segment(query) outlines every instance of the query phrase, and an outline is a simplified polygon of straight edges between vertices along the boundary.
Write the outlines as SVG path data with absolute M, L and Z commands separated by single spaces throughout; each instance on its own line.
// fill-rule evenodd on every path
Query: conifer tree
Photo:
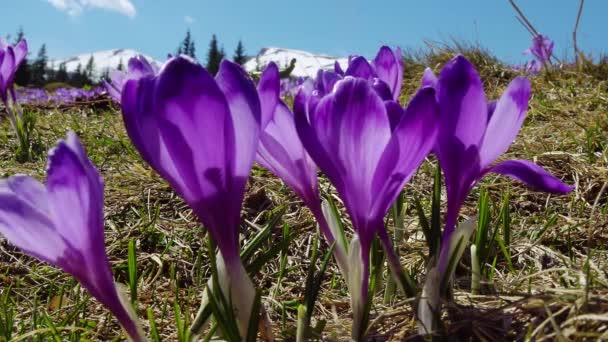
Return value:
M 38 86 L 43 86 L 46 81 L 46 72 L 48 57 L 47 58 L 46 46 L 44 43 L 39 50 L 36 60 L 32 63 L 32 75 L 31 79 L 32 83 Z
M 55 81 L 58 82 L 67 83 L 69 80 L 69 76 L 67 72 L 66 62 L 60 64 L 57 72 L 55 76 Z
M 221 61 L 223 57 L 222 52 L 218 47 L 218 43 L 217 38 L 214 33 L 210 42 L 209 49 L 207 56 L 207 62 L 206 67 L 209 72 L 214 75 L 218 72 Z
M 88 80 L 92 80 L 95 76 L 95 66 L 94 57 L 92 54 L 88 61 L 85 68 L 85 73 L 86 77 Z
M 195 44 L 191 34 L 191 30 L 188 30 L 185 37 L 178 47 L 176 54 L 178 55 L 182 54 L 187 55 L 193 58 L 196 58 Z
M 238 64 L 242 65 L 246 62 L 247 58 L 245 54 L 245 50 L 241 40 L 240 39 L 238 43 L 233 57 L 233 61 Z

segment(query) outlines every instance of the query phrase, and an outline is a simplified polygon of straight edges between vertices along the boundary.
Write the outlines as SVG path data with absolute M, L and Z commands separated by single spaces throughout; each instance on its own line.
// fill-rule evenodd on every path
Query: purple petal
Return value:
M 315 130 L 309 121 L 308 105 L 303 100 L 297 101 L 298 97 L 305 97 L 302 91 L 300 91 L 294 102 L 294 116 L 297 133 L 306 151 L 317 165 L 332 181 L 332 182 L 336 188 L 343 188 L 344 186 L 340 174 L 339 167 L 321 142 Z
M 257 91 L 254 84 L 247 74 L 240 65 L 226 60 L 222 60 L 216 79 L 218 86 L 223 92 L 228 103 L 232 120 L 235 142 L 235 153 L 234 160 L 230 161 L 234 164 L 234 171 L 235 183 L 233 185 L 235 199 L 232 203 L 236 206 L 235 210 L 239 213 L 243 198 L 246 183 L 254 161 L 259 141 L 261 114 L 261 106 Z
M 23 176 L 16 176 L 0 182 L 0 232 L 14 244 L 28 253 L 62 269 L 71 274 L 95 297 L 114 314 L 131 337 L 136 341 L 142 341 L 137 325 L 120 302 L 114 283 L 110 266 L 105 252 L 103 216 L 103 184 L 97 170 L 87 157 L 85 151 L 76 135 L 70 132 L 66 140 L 58 142 L 56 147 L 49 153 L 49 161 L 46 190 L 42 184 L 31 178 Z
M 438 80 L 437 76 L 433 73 L 432 69 L 431 69 L 427 67 L 424 71 L 423 76 L 421 80 L 421 83 L 422 87 L 428 87 L 437 88 Z
M 264 129 L 272 117 L 276 107 L 280 99 L 280 77 L 278 68 L 274 62 L 272 62 L 267 65 L 260 78 L 257 89 L 261 106 L 261 127 Z
M 392 93 L 393 99 L 397 101 L 400 96 L 403 78 L 403 63 L 401 49 L 396 49 L 393 53 L 393 50 L 386 46 L 382 46 L 373 62 L 377 77 L 388 85 Z
M 506 151 L 519 132 L 525 118 L 531 93 L 530 82 L 525 77 L 518 77 L 512 81 L 496 104 L 495 108 L 487 127 L 480 149 L 480 156 L 482 169 L 489 166 L 493 161 Z
M 104 81 L 104 86 L 110 97 L 120 104 L 122 91 L 128 80 L 137 80 L 146 77 L 154 77 L 158 72 L 158 68 L 147 61 L 145 57 L 138 55 L 138 56 L 131 58 L 128 63 L 128 72 L 117 70 L 113 70 L 110 74 L 110 81 L 108 82 Z
M 104 80 L 103 84 L 108 94 L 115 102 L 120 103 L 122 90 L 127 80 L 127 75 L 124 71 L 114 70 L 109 73 L 109 80 Z
M 320 69 L 317 73 L 317 77 L 315 78 L 315 82 L 314 87 L 317 92 L 319 96 L 323 96 L 327 94 L 332 92 L 336 83 L 344 77 L 334 72 L 324 70 Z
M 391 139 L 378 165 L 374 178 L 371 192 L 375 198 L 372 217 L 383 217 L 400 192 L 432 149 L 435 144 L 438 129 L 439 111 L 435 96 L 435 91 L 431 88 L 423 88 L 414 96 L 394 131 Z
M 22 39 L 18 44 L 16 44 L 14 48 L 15 62 L 17 69 L 26 57 L 28 52 L 28 45 L 26 40 Z
M 334 66 L 334 72 L 339 75 L 344 76 L 345 73 L 340 65 L 341 64 L 337 61 L 335 61 Z
M 370 80 L 376 75 L 372 67 L 364 57 L 358 56 L 352 59 L 349 63 L 349 65 L 345 73 L 346 76 L 351 76 L 368 80 Z
M 448 203 L 453 203 L 455 211 L 449 211 L 449 219 L 458 214 L 459 205 L 466 197 L 481 171 L 479 151 L 479 145 L 486 129 L 488 117 L 488 110 L 484 92 L 480 78 L 473 66 L 462 56 L 457 56 L 444 67 L 439 78 L 438 87 L 438 100 L 440 112 L 440 127 L 435 150 L 445 177 Z M 452 222 L 447 222 L 444 235 L 449 234 L 454 227 Z
M 444 148 L 443 144 L 450 144 L 455 140 L 459 141 L 466 148 L 479 145 L 486 129 L 487 121 L 487 104 L 482 83 L 479 75 L 471 63 L 464 56 L 457 56 L 445 65 L 439 77 L 438 101 L 441 113 L 440 150 Z
M 257 149 L 260 120 L 260 104 L 255 87 L 241 68 L 229 62 L 222 62 L 216 81 L 200 65 L 184 57 L 175 57 L 168 62 L 157 77 L 145 77 L 137 81 L 128 81 L 122 96 L 123 115 L 127 132 L 144 159 L 186 200 L 215 239 L 225 259 L 238 258 L 238 230 L 240 218 L 240 209 L 246 181 Z
M 315 113 L 311 115 L 311 125 L 324 153 L 320 158 L 319 147 L 310 148 L 299 129 L 300 136 L 307 150 L 315 162 L 334 184 L 343 199 L 353 221 L 353 225 L 360 228 L 364 227 L 365 223 L 355 221 L 365 218 L 369 212 L 373 199 L 376 195 L 371 189 L 372 184 L 377 165 L 391 136 L 390 124 L 384 103 L 370 86 L 368 81 L 362 79 L 348 78 L 337 84 L 335 92 L 323 98 L 317 107 Z M 335 167 L 330 167 L 326 170 L 326 159 L 330 159 Z
M 530 187 L 537 190 L 551 193 L 564 194 L 573 190 L 574 186 L 567 185 L 541 167 L 530 161 L 524 160 L 507 160 L 487 169 L 486 172 L 491 172 L 501 174 L 518 180 Z
M 301 142 L 297 134 L 293 113 L 291 113 L 286 105 L 281 102 L 276 108 L 275 112 L 270 122 L 260 136 L 260 143 L 258 150 L 257 161 L 263 166 L 280 178 L 288 185 L 305 201 L 308 206 L 313 201 L 319 202 L 317 191 L 317 167 L 309 156 Z
M 6 102 L 7 91 L 12 85 L 12 81 L 17 68 L 16 69 L 15 62 L 15 56 L 13 50 L 13 48 L 9 46 L 6 50 L 2 50 L 2 55 L 0 55 L 0 95 L 2 95 L 2 99 Z
M 56 233 L 49 209 L 48 197 L 45 188 L 41 183 L 30 177 L 19 175 L 0 181 L 0 233 L 13 244 L 25 252 L 49 263 L 56 265 L 68 247 L 63 238 Z
M 377 78 L 374 78 L 372 85 L 376 92 L 381 98 L 382 100 L 386 101 L 393 100 L 398 101 L 398 99 L 394 99 L 391 90 L 387 84 L 383 81 Z
M 89 160 L 77 137 L 71 132 L 65 141 L 60 141 L 54 149 L 49 152 L 49 163 L 47 171 L 47 186 L 50 210 L 56 217 L 61 218 L 61 224 L 57 227 L 58 233 L 75 246 L 91 253 L 84 256 L 87 262 L 93 264 L 101 256 L 105 255 L 105 247 L 103 243 L 103 184 L 97 170 Z M 83 227 L 90 228 L 83 231 Z
M 391 101 L 385 101 L 385 103 L 387 114 L 389 118 L 391 129 L 391 131 L 395 131 L 394 130 L 397 126 L 401 120 L 405 112 L 403 108 L 400 104 L 394 101 L 390 100 Z
M 128 72 L 131 77 L 130 79 L 138 79 L 142 77 L 147 76 L 155 75 L 159 71 L 157 67 L 149 62 L 143 55 L 138 55 L 128 60 Z

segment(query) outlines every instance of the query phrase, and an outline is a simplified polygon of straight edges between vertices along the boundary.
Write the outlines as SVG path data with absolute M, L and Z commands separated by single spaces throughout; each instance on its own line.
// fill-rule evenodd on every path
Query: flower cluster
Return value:
M 52 92 L 48 92 L 43 89 L 35 88 L 17 88 L 15 91 L 16 97 L 16 101 L 21 104 L 31 104 L 35 105 L 54 104 L 70 104 L 78 102 L 92 100 L 101 97 L 106 91 L 106 89 L 102 87 L 95 87 L 91 89 L 69 88 L 59 88 Z

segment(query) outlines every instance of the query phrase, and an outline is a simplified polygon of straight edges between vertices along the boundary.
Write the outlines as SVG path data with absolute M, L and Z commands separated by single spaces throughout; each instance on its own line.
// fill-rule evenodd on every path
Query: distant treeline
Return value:
M 110 69 L 104 70 L 101 75 L 96 75 L 95 61 L 92 55 L 85 65 L 79 64 L 75 70 L 68 72 L 65 62 L 58 65 L 49 65 L 46 44 L 42 44 L 35 58 L 28 56 L 17 71 L 15 79 L 15 83 L 20 86 L 35 87 L 63 86 L 67 85 L 79 88 L 88 85 L 94 86 L 99 84 L 101 80 L 109 78 Z M 222 45 L 220 49 L 217 37 L 214 33 L 210 42 L 205 66 L 214 76 L 218 71 L 221 60 L 227 56 Z M 179 45 L 175 54 L 181 54 L 188 55 L 196 59 L 196 53 L 195 42 L 191 34 L 190 30 L 188 30 L 185 37 Z M 247 59 L 243 43 L 240 39 L 233 55 L 233 61 L 239 64 L 244 64 Z M 20 28 L 13 39 L 7 37 L 9 41 L 15 44 L 24 38 L 25 34 L 23 28 Z M 121 61 L 116 67 L 117 71 L 125 69 L 125 65 L 128 61 Z

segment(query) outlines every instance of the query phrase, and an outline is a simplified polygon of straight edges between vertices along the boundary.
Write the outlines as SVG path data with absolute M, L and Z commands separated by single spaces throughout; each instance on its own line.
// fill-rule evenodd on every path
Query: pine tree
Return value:
M 72 74 L 70 78 L 70 85 L 71 85 L 75 87 L 81 87 L 85 84 L 83 75 L 84 76 L 82 68 L 82 66 L 79 62 L 76 69 Z
M 86 65 L 85 70 L 86 79 L 91 80 L 94 78 L 95 74 L 95 66 L 94 57 L 92 54 Z
M 121 58 L 117 67 L 117 70 L 122 71 L 124 70 L 124 64 L 122 58 Z
M 52 64 L 46 68 L 45 71 L 45 79 L 46 83 L 54 82 L 56 80 L 56 76 L 57 72 L 56 72 L 54 63 L 50 63 Z
M 69 76 L 67 72 L 66 62 L 60 64 L 57 72 L 55 76 L 55 80 L 56 82 L 67 83 L 69 80 Z
M 245 50 L 241 40 L 238 41 L 237 47 L 234 53 L 233 60 L 236 64 L 242 65 L 246 62 L 247 58 L 245 54 Z
M 15 77 L 15 84 L 22 86 L 26 86 L 30 83 L 31 77 L 31 67 L 27 58 L 26 57 L 16 72 Z M 22 40 L 25 36 L 24 32 L 22 27 L 18 30 L 14 44 L 16 44 Z
M 221 52 L 218 47 L 218 43 L 217 38 L 214 33 L 210 42 L 209 49 L 207 56 L 207 63 L 206 67 L 209 72 L 214 75 L 218 72 L 221 61 L 223 57 Z
M 107 68 L 102 72 L 101 79 L 102 80 L 104 80 L 109 81 L 111 77 L 110 76 L 110 70 L 111 69 Z
M 189 45 L 188 51 L 189 50 L 187 54 L 193 58 L 195 59 L 196 57 L 196 50 L 194 40 L 192 39 Z
M 181 43 L 180 44 L 176 52 L 177 55 L 187 55 L 193 58 L 196 58 L 195 50 L 195 44 L 193 39 L 191 35 L 191 31 L 189 30 L 188 30 L 185 37 Z
M 31 79 L 32 83 L 38 86 L 43 86 L 46 80 L 46 69 L 48 59 L 46 51 L 46 46 L 47 45 L 43 44 L 40 49 L 37 56 L 36 60 L 32 63 L 32 75 Z

